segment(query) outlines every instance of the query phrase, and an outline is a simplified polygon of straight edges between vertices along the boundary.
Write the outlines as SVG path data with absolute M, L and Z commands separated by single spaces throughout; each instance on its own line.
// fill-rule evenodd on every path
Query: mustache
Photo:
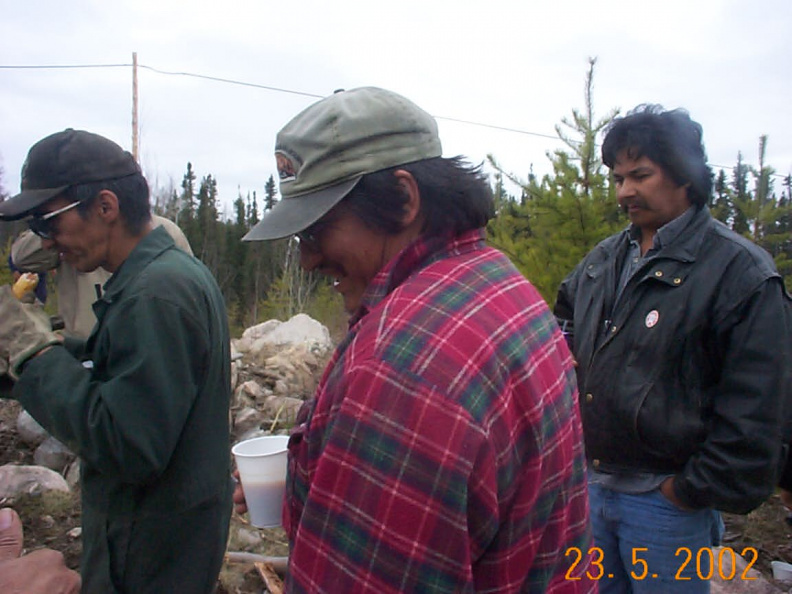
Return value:
M 639 198 L 633 198 L 628 200 L 621 204 L 621 210 L 626 213 L 630 207 L 635 207 L 644 210 L 650 210 L 649 206 L 645 201 Z

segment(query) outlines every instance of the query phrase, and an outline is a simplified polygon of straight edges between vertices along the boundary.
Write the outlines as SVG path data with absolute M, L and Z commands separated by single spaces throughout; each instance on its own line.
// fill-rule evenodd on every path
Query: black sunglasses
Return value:
M 327 229 L 333 226 L 336 222 L 338 218 L 338 211 L 331 210 L 329 213 L 305 229 L 295 234 L 301 249 L 308 249 L 312 251 L 318 251 L 320 247 L 321 234 Z
M 80 201 L 76 201 L 61 208 L 42 215 L 34 215 L 27 220 L 29 229 L 35 234 L 43 239 L 48 240 L 52 239 L 52 234 L 54 225 L 54 221 L 58 216 L 80 204 Z
M 319 246 L 319 239 L 318 235 L 321 229 L 317 229 L 315 224 L 296 234 L 295 235 L 301 248 L 306 248 L 316 251 Z

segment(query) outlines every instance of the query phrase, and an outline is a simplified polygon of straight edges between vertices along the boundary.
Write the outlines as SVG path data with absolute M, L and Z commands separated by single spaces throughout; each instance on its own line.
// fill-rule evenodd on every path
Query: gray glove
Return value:
M 51 325 L 49 317 L 40 306 L 20 302 L 13 294 L 9 285 L 0 286 L 0 352 L 8 353 L 8 373 L 14 380 L 18 379 L 22 367 L 28 359 L 50 345 L 61 344 L 59 337 L 51 331 Z M 0 371 L 5 366 L 0 363 Z

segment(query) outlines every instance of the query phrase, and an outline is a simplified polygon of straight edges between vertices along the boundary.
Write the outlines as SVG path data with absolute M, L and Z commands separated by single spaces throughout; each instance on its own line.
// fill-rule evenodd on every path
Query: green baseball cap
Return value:
M 313 224 L 346 196 L 364 175 L 408 163 L 441 156 L 442 148 L 434 118 L 415 104 L 399 94 L 376 87 L 362 87 L 346 91 L 342 90 L 308 107 L 289 122 L 277 135 L 275 152 L 280 184 L 281 200 L 242 239 L 246 241 L 279 239 L 298 233 Z

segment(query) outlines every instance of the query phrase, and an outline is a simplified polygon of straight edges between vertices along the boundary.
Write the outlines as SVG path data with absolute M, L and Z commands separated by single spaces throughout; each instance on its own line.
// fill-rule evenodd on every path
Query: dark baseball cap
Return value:
M 441 156 L 442 150 L 436 122 L 431 115 L 401 95 L 377 87 L 364 87 L 336 93 L 311 105 L 291 120 L 277 135 L 275 150 L 282 199 L 242 238 L 247 241 L 277 239 L 298 233 L 313 224 L 346 196 L 364 175 L 413 162 Z
M 0 203 L 0 219 L 15 220 L 24 217 L 40 206 L 72 186 L 129 176 L 141 172 L 140 168 L 132 155 L 110 140 L 99 135 L 81 130 L 67 129 L 38 141 L 29 151 L 21 172 L 21 193 Z

